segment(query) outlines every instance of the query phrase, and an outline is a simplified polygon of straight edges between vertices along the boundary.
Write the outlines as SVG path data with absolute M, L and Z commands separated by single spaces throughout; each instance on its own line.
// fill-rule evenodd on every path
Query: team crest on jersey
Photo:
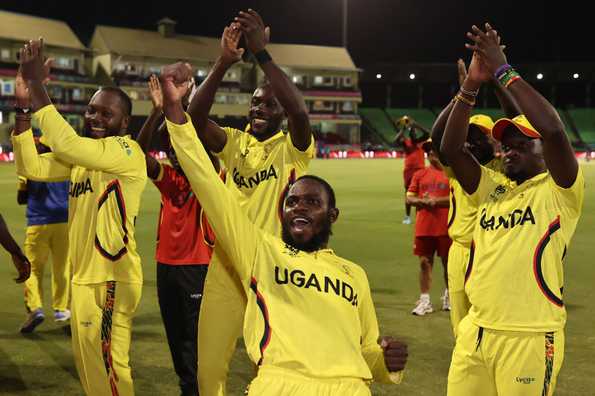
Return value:
M 284 249 L 284 253 L 292 257 L 294 257 L 298 255 L 300 251 L 296 248 L 286 243 L 285 244 Z
M 495 189 L 489 196 L 490 199 L 494 202 L 498 200 L 506 191 L 506 188 L 502 185 L 498 185 Z
M 128 156 L 129 156 L 133 153 L 129 144 L 124 138 L 120 137 L 116 137 L 116 139 L 122 148 L 124 149 Z

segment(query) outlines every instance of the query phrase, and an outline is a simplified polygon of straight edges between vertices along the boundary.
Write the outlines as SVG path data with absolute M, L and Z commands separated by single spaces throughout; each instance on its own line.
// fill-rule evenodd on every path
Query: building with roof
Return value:
M 71 29 L 65 22 L 61 21 L 4 11 L 0 11 L 0 143 L 6 143 L 14 117 L 14 101 L 15 78 L 18 67 L 18 53 L 23 44 L 33 38 L 44 37 L 46 56 L 54 58 L 47 90 L 57 107 L 77 130 L 82 126 L 82 115 L 91 96 L 97 88 L 86 66 L 86 62 L 88 51 Z
M 185 61 L 191 64 L 197 72 L 195 78 L 199 83 L 205 77 L 220 53 L 220 39 L 216 38 L 179 34 L 175 30 L 175 21 L 165 17 L 157 23 L 157 30 L 153 31 L 98 25 L 95 30 L 90 45 L 94 55 L 92 66 L 93 73 L 101 83 L 115 83 L 125 90 L 133 100 L 133 115 L 137 117 L 149 115 L 151 104 L 147 85 L 148 77 L 153 73 L 157 74 L 162 66 L 178 61 Z M 270 43 L 267 48 L 271 55 L 303 92 L 309 110 L 312 124 L 319 137 L 328 137 L 338 143 L 359 144 L 360 119 L 357 113 L 357 107 L 361 101 L 361 94 L 358 87 L 359 72 L 345 48 L 320 46 Z M 265 77 L 250 56 L 246 56 L 244 62 L 239 62 L 228 71 L 216 96 L 210 115 L 226 125 L 241 127 L 245 124 L 253 91 Z M 133 125 L 140 126 L 138 118 Z

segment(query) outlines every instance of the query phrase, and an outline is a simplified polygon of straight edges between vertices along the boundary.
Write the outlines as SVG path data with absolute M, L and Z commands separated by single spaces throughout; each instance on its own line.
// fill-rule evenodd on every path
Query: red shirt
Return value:
M 170 165 L 161 165 L 160 175 L 154 183 L 161 193 L 161 207 L 159 219 L 157 238 L 156 259 L 159 263 L 174 265 L 209 265 L 215 240 L 214 232 L 211 228 L 199 202 L 194 194 L 186 177 L 178 173 Z
M 404 150 L 405 154 L 404 169 L 418 169 L 424 168 L 425 164 L 425 159 L 424 152 L 419 143 L 415 143 L 409 138 L 405 138 L 403 144 L 404 142 Z
M 408 194 L 412 193 L 419 198 L 427 197 L 434 198 L 449 197 L 449 184 L 448 179 L 444 172 L 440 169 L 430 166 L 415 173 L 409 187 Z M 441 236 L 448 235 L 448 207 L 436 207 L 431 209 L 421 208 L 417 208 L 415 237 L 426 236 Z

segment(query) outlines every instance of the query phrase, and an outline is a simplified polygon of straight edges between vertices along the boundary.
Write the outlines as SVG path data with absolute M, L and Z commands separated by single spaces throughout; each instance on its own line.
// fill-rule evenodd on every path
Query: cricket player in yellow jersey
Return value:
M 458 93 L 443 136 L 441 149 L 462 187 L 477 204 L 478 212 L 473 238 L 476 247 L 465 288 L 471 304 L 469 314 L 460 322 L 448 378 L 448 395 L 504 395 L 508 396 L 553 395 L 564 354 L 564 329 L 566 318 L 563 296 L 564 281 L 562 264 L 581 213 L 584 193 L 583 175 L 556 110 L 507 63 L 497 32 L 487 23 L 484 31 L 473 25 L 468 37 L 474 42 L 466 46 L 474 51 L 468 75 Z M 504 181 L 492 171 L 480 165 L 465 147 L 469 118 L 474 102 L 473 94 L 493 73 L 513 96 L 523 114 L 512 119 L 497 120 L 492 131 L 494 138 L 502 142 Z
M 464 289 L 467 270 L 472 251 L 472 241 L 477 215 L 477 207 L 458 182 L 443 155 L 440 155 L 440 160 L 444 164 L 450 187 L 450 199 L 448 227 L 449 236 L 453 241 L 449 251 L 448 282 L 449 294 L 451 307 L 450 311 L 451 323 L 456 338 L 458 324 L 467 314 L 470 307 L 469 300 Z M 480 164 L 501 173 L 501 159 L 496 157 L 491 132 L 494 122 L 489 116 L 481 114 L 470 116 L 467 137 L 465 145 L 470 154 L 474 156 Z M 520 112 L 513 98 L 496 79 L 491 79 L 490 84 L 506 116 L 510 118 L 517 116 Z M 438 116 L 432 128 L 432 141 L 435 150 L 439 150 L 446 123 L 454 105 L 452 100 Z M 460 58 L 457 63 L 460 86 L 464 81 L 467 74 L 465 64 Z
M 332 225 L 339 215 L 332 188 L 323 180 L 314 176 L 303 176 L 292 185 L 282 207 L 282 239 L 254 225 L 236 199 L 236 194 L 225 186 L 213 170 L 206 152 L 199 140 L 189 116 L 184 113 L 181 103 L 191 71 L 188 65 L 179 63 L 163 68 L 161 76 L 166 121 L 172 144 L 182 167 L 207 214 L 217 237 L 217 242 L 228 256 L 248 300 L 244 322 L 244 337 L 251 360 L 259 366 L 258 375 L 249 387 L 249 395 L 342 395 L 371 395 L 367 383 L 374 379 L 390 383 L 404 367 L 407 355 L 406 345 L 387 337 L 378 345 L 378 325 L 366 275 L 361 267 L 337 256 L 327 247 Z
M 306 171 L 315 149 L 305 103 L 299 90 L 272 59 L 265 48 L 269 38 L 269 30 L 254 10 L 238 14 L 237 21 L 225 28 L 221 43 L 222 47 L 221 54 L 205 81 L 198 88 L 187 110 L 205 147 L 223 160 L 226 168 L 226 183 L 236 198 L 245 214 L 260 228 L 276 236 L 281 236 L 280 212 L 283 200 L 291 184 Z M 199 319 L 198 366 L 200 394 L 204 396 L 224 395 L 227 376 L 236 341 L 240 335 L 246 306 L 246 297 L 237 275 L 232 269 L 229 257 L 216 245 L 207 276 L 205 284 Z M 228 69 L 241 59 L 244 50 L 237 47 L 241 35 L 245 40 L 247 47 L 256 58 L 268 81 L 254 91 L 250 106 L 248 132 L 230 128 L 222 128 L 207 118 L 217 89 Z M 289 132 L 285 133 L 280 128 L 285 114 L 288 118 Z
M 90 101 L 85 116 L 85 137 L 80 137 L 60 115 L 51 102 L 42 83 L 44 77 L 43 62 L 43 42 L 35 40 L 28 43 L 20 52 L 20 66 L 26 86 L 17 88 L 20 113 L 30 114 L 29 106 L 43 133 L 42 142 L 52 149 L 53 153 L 38 155 L 30 128 L 30 119 L 17 119 L 13 140 L 18 173 L 32 180 L 47 181 L 70 180 L 69 217 L 69 246 L 73 272 L 72 285 L 71 320 L 73 351 L 79 376 L 85 393 L 89 395 L 130 395 L 134 393 L 128 357 L 130 343 L 132 318 L 140 299 L 142 283 L 142 270 L 135 239 L 135 220 L 139 210 L 141 195 L 146 183 L 146 170 L 144 154 L 135 141 L 125 134 L 131 112 L 131 102 L 127 95 L 118 88 L 103 88 L 97 91 Z

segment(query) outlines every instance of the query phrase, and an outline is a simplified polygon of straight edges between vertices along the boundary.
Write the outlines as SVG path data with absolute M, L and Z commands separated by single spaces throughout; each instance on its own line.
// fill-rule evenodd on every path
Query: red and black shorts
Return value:
M 432 258 L 436 254 L 440 257 L 448 257 L 449 248 L 450 248 L 452 241 L 447 234 L 443 236 L 425 236 L 415 237 L 413 249 L 414 255 L 422 257 L 428 257 Z

